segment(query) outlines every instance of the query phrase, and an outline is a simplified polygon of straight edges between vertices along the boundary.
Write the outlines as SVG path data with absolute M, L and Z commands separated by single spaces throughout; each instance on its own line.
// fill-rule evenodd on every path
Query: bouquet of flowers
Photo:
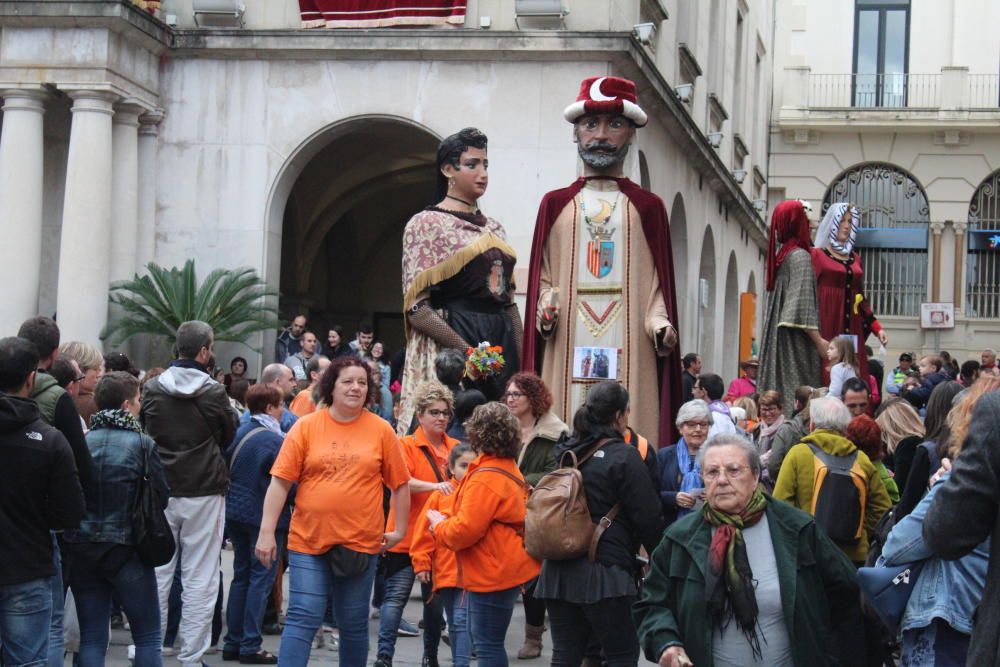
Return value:
M 504 368 L 505 362 L 502 346 L 491 346 L 489 342 L 482 342 L 476 347 L 469 347 L 466 352 L 467 356 L 465 373 L 467 377 L 474 380 L 482 378 L 492 377 L 500 374 Z

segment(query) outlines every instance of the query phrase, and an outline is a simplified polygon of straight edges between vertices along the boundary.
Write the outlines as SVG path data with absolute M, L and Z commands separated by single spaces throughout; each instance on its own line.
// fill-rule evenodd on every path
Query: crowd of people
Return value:
M 507 666 L 505 642 L 512 630 L 521 641 L 517 659 L 538 659 L 549 631 L 553 666 L 637 665 L 641 655 L 663 667 L 903 664 L 907 667 L 1000 664 L 1000 578 L 990 566 L 991 534 L 1000 519 L 1000 375 L 993 350 L 960 365 L 948 353 L 904 354 L 889 373 L 865 340 L 889 341 L 862 292 L 863 267 L 854 246 L 861 212 L 847 202 L 830 204 L 813 242 L 803 202 L 782 202 L 772 218 L 760 358 L 743 359 L 736 379 L 704 368 L 696 351 L 681 356 L 669 234 L 663 200 L 625 178 L 622 163 L 645 117 L 631 80 L 591 76 L 566 111 L 584 168 L 583 178 L 542 198 L 529 262 L 525 324 L 513 296 L 516 255 L 501 224 L 477 207 L 488 181 L 487 136 L 470 127 L 442 140 L 437 157 L 438 199 L 406 224 L 402 261 L 406 346 L 390 358 L 367 322 L 348 341 L 339 325 L 328 326 L 325 345 L 301 313 L 277 337 L 272 360 L 255 371 L 243 356 L 219 366 L 210 324 L 186 321 L 174 332 L 175 357 L 166 366 L 137 370 L 126 355 L 61 338 L 57 323 L 34 316 L 0 343 L 0 632 L 3 664 L 20 665 L 104 664 L 114 617 L 127 619 L 135 667 L 157 667 L 171 654 L 185 667 L 199 667 L 212 651 L 228 662 L 301 666 L 333 636 L 342 666 L 392 667 L 398 636 L 421 634 L 403 616 L 416 584 L 420 585 L 423 667 L 437 667 L 445 636 L 453 665 Z M 892 584 L 910 587 L 892 620 L 860 575 L 903 568 Z M 220 560 L 224 547 L 233 549 L 233 572 L 226 607 Z M 281 634 L 277 655 L 262 647 L 265 633 Z M 520 599 L 524 627 L 510 628 Z M 78 641 L 64 641 L 68 626 L 76 626 Z
M 656 446 L 631 428 L 630 396 L 618 382 L 596 382 L 568 424 L 553 410 L 553 395 L 539 376 L 525 371 L 510 377 L 498 403 L 463 381 L 464 358 L 444 349 L 435 361 L 435 378 L 416 386 L 408 434 L 398 438 L 393 411 L 381 412 L 383 378 L 396 382 L 370 336 L 331 358 L 319 352 L 302 316 L 283 335 L 282 362 L 269 363 L 245 390 L 248 362 L 234 358 L 228 379 L 214 380 L 214 332 L 202 322 L 186 322 L 177 331 L 177 357 L 167 368 L 138 371 L 120 351 L 104 357 L 93 345 L 60 341 L 56 322 L 39 316 L 0 343 L 4 452 L 13 457 L 4 486 L 4 603 L 30 610 L 19 630 L 0 624 L 6 664 L 61 663 L 67 650 L 85 667 L 104 664 L 112 614 L 123 614 L 132 634 L 135 665 L 160 665 L 165 654 L 198 665 L 210 650 L 245 664 L 304 664 L 333 628 L 342 664 L 367 664 L 370 616 L 378 619 L 374 665 L 391 667 L 407 601 L 419 582 L 424 665 L 435 666 L 445 636 L 454 665 L 507 663 L 504 644 L 519 597 L 525 617 L 519 659 L 538 658 L 550 631 L 553 665 L 635 665 L 641 654 L 662 665 L 791 665 L 826 659 L 834 665 L 884 664 L 897 650 L 902 666 L 974 664 L 973 621 L 988 582 L 990 520 L 979 526 L 980 540 L 954 538 L 955 528 L 932 512 L 960 512 L 966 497 L 947 492 L 946 480 L 963 468 L 965 450 L 989 458 L 997 422 L 977 422 L 976 414 L 995 407 L 1000 378 L 991 349 L 964 370 L 943 355 L 904 355 L 885 377 L 881 402 L 871 385 L 850 374 L 850 348 L 830 345 L 830 365 L 845 364 L 848 372 L 825 387 L 799 387 L 787 414 L 778 391 L 756 389 L 757 360 L 748 358 L 729 387 L 694 354 L 683 359 L 689 396 L 674 417 L 679 441 Z M 524 530 L 530 492 L 565 469 L 573 457 L 589 513 L 603 529 L 591 553 L 568 559 L 536 558 L 527 551 Z M 889 567 L 918 560 L 926 562 L 894 637 L 859 603 L 857 569 L 868 564 Z M 176 552 L 161 564 L 140 555 L 134 511 L 147 483 L 174 536 Z M 76 610 L 78 646 L 63 646 L 66 590 Z M 226 544 L 234 552 L 225 610 L 221 606 L 220 552 Z M 261 647 L 266 631 L 282 634 L 278 656 Z M 164 643 L 171 614 L 178 616 L 177 647 Z M 967 485 L 985 484 L 979 467 Z M 399 409 L 398 385 L 387 399 Z

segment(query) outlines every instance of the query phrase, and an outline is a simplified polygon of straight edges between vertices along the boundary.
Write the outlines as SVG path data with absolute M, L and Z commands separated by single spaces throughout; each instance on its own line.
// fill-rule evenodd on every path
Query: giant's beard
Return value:
M 578 143 L 578 153 L 585 164 L 594 169 L 603 171 L 621 164 L 624 160 L 630 148 L 630 141 L 625 141 L 620 147 L 606 141 L 595 141 L 585 145 Z

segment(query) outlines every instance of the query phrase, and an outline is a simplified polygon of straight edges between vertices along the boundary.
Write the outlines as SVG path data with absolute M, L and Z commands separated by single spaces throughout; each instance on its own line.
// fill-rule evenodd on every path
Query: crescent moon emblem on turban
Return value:
M 610 97 L 603 94 L 600 88 L 602 83 L 608 77 L 601 77 L 593 82 L 589 92 L 590 96 L 593 101 L 611 101 L 617 99 L 616 97 Z

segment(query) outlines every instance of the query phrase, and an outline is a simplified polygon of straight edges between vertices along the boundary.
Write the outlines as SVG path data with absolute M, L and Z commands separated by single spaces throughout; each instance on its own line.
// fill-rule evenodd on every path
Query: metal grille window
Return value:
M 968 252 L 966 264 L 966 315 L 971 318 L 1000 318 L 1000 192 L 1000 171 L 996 171 L 980 184 L 972 198 L 969 209 Z
M 928 235 L 929 209 L 925 192 L 912 176 L 894 165 L 882 163 L 863 163 L 841 174 L 827 190 L 822 209 L 823 215 L 832 203 L 849 202 L 856 204 L 861 217 L 857 245 L 864 267 L 864 292 L 876 315 L 917 317 L 927 289 Z

